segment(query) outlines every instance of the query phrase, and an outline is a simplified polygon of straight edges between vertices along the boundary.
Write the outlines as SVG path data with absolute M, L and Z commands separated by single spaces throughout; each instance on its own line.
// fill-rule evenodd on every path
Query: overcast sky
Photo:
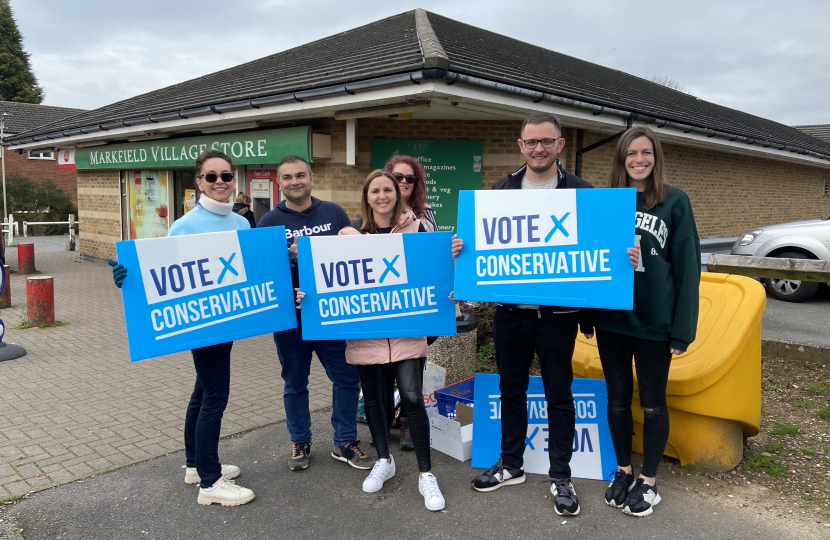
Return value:
M 669 76 L 699 98 L 788 124 L 830 123 L 830 0 L 699 0 L 694 2 L 671 0 L 598 0 L 564 1 L 424 0 L 417 3 L 365 0 L 351 2 L 311 0 L 146 0 L 135 2 L 105 0 L 10 0 L 36 75 L 45 91 L 45 104 L 92 109 L 129 97 L 249 61 L 417 7 L 566 54 L 646 78 Z

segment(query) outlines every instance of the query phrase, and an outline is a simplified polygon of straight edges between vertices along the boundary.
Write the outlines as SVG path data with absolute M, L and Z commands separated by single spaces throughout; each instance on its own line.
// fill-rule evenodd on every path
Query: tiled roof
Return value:
M 19 134 L 49 124 L 64 120 L 85 112 L 85 109 L 79 109 L 49 106 L 35 104 L 4 101 L 0 101 L 0 113 L 9 113 L 4 122 L 4 130 L 6 135 L 13 134 Z
M 61 136 L 78 134 L 78 128 L 110 123 L 131 125 L 175 118 L 184 110 L 212 114 L 224 104 L 244 102 L 240 107 L 251 107 L 247 100 L 279 95 L 293 100 L 291 94 L 334 86 L 332 93 L 344 91 L 343 85 L 390 75 L 403 75 L 401 84 L 406 84 L 408 73 L 415 74 L 434 68 L 601 106 L 631 112 L 685 125 L 698 127 L 830 156 L 830 144 L 807 135 L 792 127 L 702 100 L 626 73 L 581 60 L 421 10 L 413 10 L 251 62 L 131 98 L 42 127 L 18 137 L 19 142 L 47 134 Z M 63 130 L 75 130 L 63 135 Z
M 608 68 L 465 24 L 430 12 L 429 20 L 450 60 L 450 70 L 512 85 L 682 123 L 736 134 L 757 139 L 780 142 L 830 155 L 830 145 L 823 145 L 789 126 L 702 100 L 690 95 L 617 70 Z
M 822 140 L 830 143 L 830 124 L 821 124 L 817 125 L 805 125 L 793 126 L 797 129 L 811 136 Z

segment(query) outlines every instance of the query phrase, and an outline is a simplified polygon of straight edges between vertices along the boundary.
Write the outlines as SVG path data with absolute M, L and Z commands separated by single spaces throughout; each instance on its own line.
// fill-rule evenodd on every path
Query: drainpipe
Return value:
M 576 152 L 575 165 L 575 175 L 581 178 L 582 166 L 582 158 L 583 154 L 605 145 L 618 139 L 628 129 L 632 126 L 634 119 L 631 115 L 626 120 L 626 130 L 617 133 L 599 141 L 587 147 L 580 149 Z

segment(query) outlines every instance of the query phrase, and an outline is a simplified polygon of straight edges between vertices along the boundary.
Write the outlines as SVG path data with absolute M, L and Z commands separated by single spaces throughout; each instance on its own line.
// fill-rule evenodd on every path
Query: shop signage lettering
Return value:
M 91 169 L 116 169 L 125 166 L 147 168 L 180 167 L 192 167 L 195 160 L 199 155 L 207 150 L 218 150 L 230 156 L 236 164 L 260 164 L 268 162 L 277 162 L 286 155 L 293 154 L 308 159 L 311 154 L 310 143 L 310 127 L 301 127 L 185 138 L 162 141 L 153 141 L 119 144 L 98 147 L 74 149 L 72 155 L 73 163 L 67 158 L 64 168 Z

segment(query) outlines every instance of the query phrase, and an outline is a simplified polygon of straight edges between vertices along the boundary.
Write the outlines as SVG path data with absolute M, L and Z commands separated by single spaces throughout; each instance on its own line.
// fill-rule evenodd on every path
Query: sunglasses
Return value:
M 199 176 L 199 178 L 203 178 L 209 183 L 215 183 L 219 178 L 226 183 L 230 183 L 234 178 L 234 174 L 231 172 L 224 172 L 220 174 L 212 173 L 206 173 Z
M 415 176 L 411 174 L 405 175 L 399 172 L 396 172 L 391 175 L 399 182 L 404 181 L 404 179 L 407 183 L 414 184 L 416 180 Z

